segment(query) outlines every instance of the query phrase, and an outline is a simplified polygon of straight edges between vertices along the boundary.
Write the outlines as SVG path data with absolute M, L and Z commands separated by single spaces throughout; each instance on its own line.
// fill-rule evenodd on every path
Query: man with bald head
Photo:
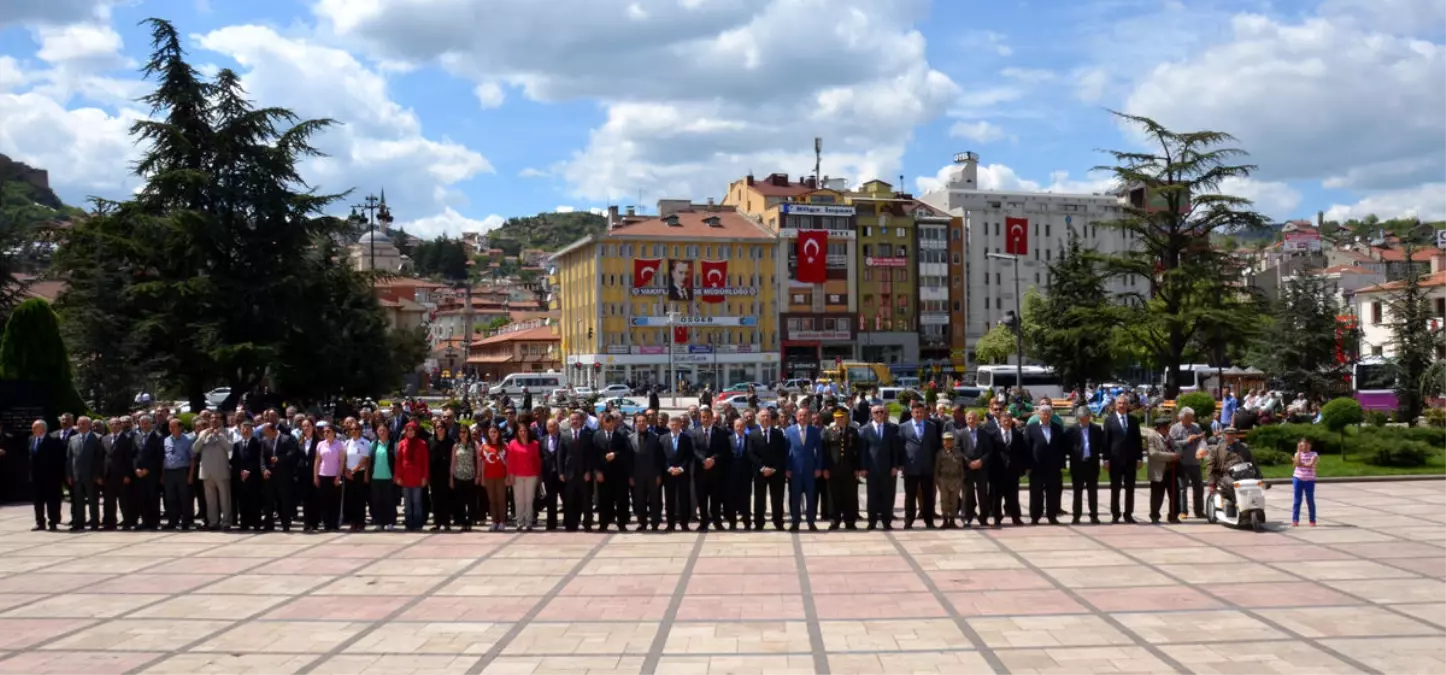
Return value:
M 48 529 L 55 532 L 61 519 L 62 486 L 66 475 L 66 448 L 59 440 L 47 434 L 47 423 L 38 419 L 32 422 L 32 436 L 26 439 L 36 525 L 33 529 L 37 531 Z
M 82 415 L 77 421 L 75 433 L 70 435 L 67 446 L 67 483 L 71 491 L 71 532 L 78 532 L 86 527 L 86 513 L 89 512 L 89 528 L 96 531 L 100 525 L 100 489 L 104 479 L 105 451 L 100 437 L 93 432 L 91 418 Z

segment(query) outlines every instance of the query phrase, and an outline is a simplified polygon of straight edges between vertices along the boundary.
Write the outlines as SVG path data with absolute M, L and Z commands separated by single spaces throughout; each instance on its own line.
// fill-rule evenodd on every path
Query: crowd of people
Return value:
M 1151 521 L 1178 520 L 1192 495 L 1196 516 L 1202 515 L 1202 459 L 1213 485 L 1227 457 L 1213 459 L 1191 410 L 1144 430 L 1123 394 L 1095 420 L 1086 405 L 1076 409 L 1076 423 L 1067 426 L 1046 402 L 1021 415 L 995 398 L 985 412 L 945 404 L 932 409 L 917 400 L 892 421 L 886 407 L 861 398 L 851 410 L 822 395 L 762 408 L 693 406 L 674 416 L 653 408 L 629 417 L 613 409 L 516 408 L 501 400 L 465 419 L 450 407 L 433 416 L 395 404 L 387 411 L 367 407 L 339 420 L 270 408 L 259 414 L 201 412 L 189 429 L 166 408 L 103 421 L 61 416 L 58 430 L 37 419 L 28 440 L 37 530 L 60 528 L 62 497 L 69 491 L 71 530 L 96 529 L 318 531 L 487 529 L 652 530 L 764 529 L 894 528 L 896 492 L 903 484 L 902 528 L 1002 527 L 1004 523 L 1100 522 L 1099 484 L 1108 484 L 1110 521 L 1134 523 L 1135 473 L 1148 464 Z M 1213 447 L 1248 461 L 1250 451 L 1230 427 Z M 1020 483 L 1028 476 L 1028 513 L 1021 511 Z M 1071 509 L 1062 504 L 1066 468 L 1072 489 Z

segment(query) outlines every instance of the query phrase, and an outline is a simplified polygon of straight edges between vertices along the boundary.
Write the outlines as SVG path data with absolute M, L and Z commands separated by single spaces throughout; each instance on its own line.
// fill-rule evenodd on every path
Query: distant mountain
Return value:
M 49 187 L 47 172 L 13 160 L 5 155 L 0 155 L 0 222 L 7 227 L 30 227 L 44 225 L 83 215 L 83 210 L 66 205 Z
M 511 218 L 488 235 L 489 245 L 503 250 L 506 255 L 517 255 L 522 249 L 540 249 L 548 251 L 555 251 L 588 235 L 602 232 L 606 226 L 606 217 L 588 212 L 550 212 L 531 216 Z

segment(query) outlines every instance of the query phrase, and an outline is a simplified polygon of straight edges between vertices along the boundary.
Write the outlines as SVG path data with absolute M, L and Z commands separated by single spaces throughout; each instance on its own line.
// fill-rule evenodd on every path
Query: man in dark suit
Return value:
M 721 471 L 723 479 L 720 495 L 723 502 L 723 517 L 727 521 L 729 530 L 736 530 L 738 521 L 741 515 L 745 531 L 749 529 L 752 521 L 749 504 L 755 473 L 749 454 L 749 429 L 747 420 L 740 416 L 733 420 L 732 432 L 725 435 L 726 459 L 722 462 Z
M 254 433 L 254 426 L 251 420 L 241 421 L 239 440 L 234 444 L 231 459 L 235 475 L 238 479 L 233 490 L 239 493 L 239 526 L 241 530 L 261 530 L 262 503 L 265 497 L 263 470 L 265 466 L 263 457 L 264 453 L 263 443 Z
M 862 450 L 860 457 L 860 474 L 866 481 L 868 521 L 868 529 L 873 530 L 880 522 L 885 530 L 891 530 L 894 516 L 894 505 L 898 472 L 903 463 L 903 443 L 898 427 L 887 419 L 887 409 L 881 405 L 875 405 L 870 410 L 872 420 L 859 429 Z
M 1129 415 L 1130 408 L 1128 395 L 1122 394 L 1116 398 L 1114 410 L 1106 415 L 1104 422 L 1104 430 L 1102 460 L 1110 478 L 1112 522 L 1117 523 L 1123 518 L 1128 523 L 1135 523 L 1133 515 L 1136 473 L 1144 455 L 1143 443 L 1139 422 Z M 1124 505 L 1122 511 L 1120 501 L 1120 491 L 1124 491 Z
M 917 401 L 911 407 L 912 419 L 899 425 L 899 434 L 902 438 L 905 499 L 905 529 L 911 529 L 916 517 L 922 517 L 927 529 L 934 529 L 935 487 L 933 477 L 935 457 L 939 447 L 941 432 L 937 424 L 928 418 L 928 407 Z
M 574 410 L 570 418 L 569 428 L 562 432 L 561 450 L 558 455 L 558 475 L 563 484 L 564 529 L 575 533 L 581 523 L 590 532 L 592 524 L 592 516 L 590 488 L 595 469 L 593 465 L 594 449 L 591 432 L 586 429 L 582 413 Z
M 996 413 L 996 418 L 988 430 L 996 436 L 991 441 L 995 446 L 995 451 L 991 457 L 993 461 L 989 463 L 991 513 L 996 528 L 1002 524 L 1003 517 L 1007 514 L 1015 525 L 1022 525 L 1018 496 L 1020 478 L 1030 467 L 1030 455 L 1023 430 L 1016 427 L 1012 415 L 1007 408 L 1002 408 Z
M 955 411 L 955 418 L 945 425 L 945 431 L 953 431 L 964 465 L 962 517 L 965 526 L 975 519 L 981 527 L 987 524 L 990 511 L 988 465 L 995 448 L 994 436 L 980 426 L 977 412 L 958 406 Z
M 66 472 L 66 448 L 56 435 L 47 435 L 47 424 L 42 420 L 35 420 L 32 424 L 32 435 L 27 441 L 30 479 L 32 484 L 34 509 L 36 525 L 33 529 L 37 531 L 48 529 L 52 531 L 57 530 L 61 515 L 61 504 Z
M 694 453 L 693 469 L 694 493 L 696 497 L 700 531 L 707 531 L 710 524 L 717 529 L 722 529 L 722 503 L 724 499 L 723 491 L 729 455 L 727 431 L 717 426 L 714 414 L 709 407 L 703 407 L 699 412 L 699 425 L 690 431 Z
M 662 478 L 666 470 L 666 459 L 657 436 L 648 426 L 646 415 L 641 413 L 634 416 L 634 432 L 628 436 L 629 449 L 627 459 L 628 482 L 633 491 L 632 502 L 634 513 L 638 523 L 636 532 L 650 527 L 653 532 L 659 529 L 662 517 Z
M 748 451 L 755 478 L 754 491 L 753 530 L 761 530 L 765 521 L 765 494 L 772 510 L 772 519 L 776 530 L 784 530 L 783 514 L 784 502 L 785 472 L 788 455 L 788 443 L 782 430 L 774 426 L 774 410 L 765 409 L 758 412 L 759 428 L 748 435 L 750 444 Z
M 1052 405 L 1044 404 L 1035 409 L 1040 423 L 1027 425 L 1025 435 L 1029 446 L 1031 458 L 1030 477 L 1030 503 L 1029 508 L 1032 524 L 1037 524 L 1042 516 L 1051 524 L 1057 524 L 1062 492 L 1062 475 L 1069 453 L 1069 437 L 1053 413 Z
M 97 530 L 100 525 L 100 490 L 103 483 L 105 464 L 105 451 L 99 436 L 92 431 L 90 417 L 82 416 L 77 421 L 75 433 L 69 436 L 67 447 L 66 479 L 71 491 L 71 531 L 81 531 L 86 525 L 86 513 L 88 510 L 90 530 Z
M 295 476 L 304 462 L 304 455 L 295 437 L 288 433 L 282 433 L 275 425 L 265 424 L 262 429 L 263 465 L 261 476 L 266 497 L 262 523 L 265 530 L 274 530 L 273 509 L 284 533 L 289 531 L 296 512 L 296 495 L 294 489 Z
M 158 530 L 160 526 L 160 495 L 161 479 L 164 469 L 165 452 L 164 443 L 166 435 L 164 431 L 156 426 L 153 417 L 144 414 L 140 419 L 140 433 L 134 468 L 134 484 L 141 526 L 145 530 Z
M 1072 524 L 1079 524 L 1082 514 L 1082 497 L 1087 497 L 1091 524 L 1098 524 L 1098 498 L 1097 493 L 1100 468 L 1100 452 L 1105 447 L 1103 430 L 1092 424 L 1092 417 L 1088 405 L 1081 405 L 1076 408 L 1076 418 L 1079 424 L 1075 427 L 1070 448 L 1069 468 L 1071 472 L 1071 484 L 1073 496 Z
M 565 484 L 561 479 L 559 472 L 562 441 L 560 426 L 556 419 L 546 419 L 543 433 L 538 435 L 540 448 L 542 477 L 541 484 L 544 495 L 538 508 L 539 512 L 545 510 L 546 514 L 545 526 L 548 531 L 556 530 L 558 524 L 557 515 L 559 504 L 563 497 Z
M 109 432 L 102 442 L 105 452 L 104 483 L 102 493 L 103 504 L 102 515 L 102 527 L 107 530 L 117 529 L 117 504 L 120 511 L 120 526 L 126 530 L 133 529 L 137 519 L 135 498 L 131 491 L 131 485 L 134 469 L 136 450 L 134 438 L 124 430 L 121 422 L 117 417 L 109 421 Z
M 822 442 L 829 469 L 828 487 L 832 503 L 830 530 L 838 530 L 841 524 L 854 531 L 859 516 L 858 487 L 861 464 L 860 460 L 861 444 L 858 431 L 849 424 L 849 414 L 844 408 L 836 408 L 832 413 L 833 424 L 823 431 Z
M 689 486 L 692 480 L 690 474 L 695 468 L 692 464 L 694 453 L 691 437 L 683 431 L 685 417 L 675 416 L 669 420 L 669 433 L 659 439 L 665 459 L 665 470 L 663 476 L 664 499 L 667 516 L 667 528 L 670 532 L 680 528 L 685 532 L 689 530 L 690 512 L 688 497 Z
M 627 436 L 619 430 L 619 415 L 611 412 L 602 414 L 601 428 L 592 434 L 596 451 L 592 464 L 597 468 L 594 475 L 597 492 L 600 530 L 605 532 L 614 522 L 620 531 L 625 531 L 629 518 L 628 509 L 629 501 L 626 460 L 629 449 Z

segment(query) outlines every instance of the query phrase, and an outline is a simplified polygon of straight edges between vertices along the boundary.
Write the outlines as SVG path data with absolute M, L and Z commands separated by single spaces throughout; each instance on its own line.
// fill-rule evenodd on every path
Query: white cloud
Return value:
M 1218 191 L 1222 194 L 1245 198 L 1251 200 L 1255 210 L 1277 221 L 1282 221 L 1300 215 L 1296 210 L 1300 205 L 1302 200 L 1301 193 L 1286 183 L 1278 182 L 1260 181 L 1249 178 L 1231 178 L 1223 180 Z
M 979 143 L 990 143 L 1005 138 L 1005 133 L 1001 128 L 986 121 L 981 120 L 973 122 L 960 121 L 951 126 L 949 133 L 950 137 L 967 139 Z
M 561 213 L 571 213 L 577 210 L 575 207 L 568 205 L 559 205 L 554 208 L 554 212 Z
M 1104 69 L 1097 67 L 1088 67 L 1075 70 L 1072 74 L 1076 96 L 1082 103 L 1093 104 L 1099 102 L 1104 95 L 1107 87 L 1111 84 L 1109 75 Z
M 1049 82 L 1055 79 L 1055 73 L 1049 70 L 1014 67 L 1008 67 L 1001 70 L 999 74 L 1004 77 L 1029 84 L 1037 84 Z
M 129 126 L 143 115 L 138 111 L 124 110 L 114 115 L 99 109 L 87 107 L 68 110 L 53 99 L 39 93 L 28 92 L 17 94 L 0 93 L 0 151 L 14 159 L 49 171 L 52 186 L 69 202 L 78 205 L 88 194 L 120 199 L 127 197 L 139 182 L 131 173 L 130 166 L 139 153 L 128 135 Z
M 474 89 L 474 93 L 478 100 L 482 108 L 487 109 L 496 108 L 501 106 L 505 100 L 505 93 L 500 85 L 494 82 L 485 82 L 477 85 Z
M 41 47 L 35 56 L 51 64 L 96 63 L 104 65 L 122 65 L 125 61 L 118 55 L 123 46 L 122 37 L 108 24 L 82 23 L 57 26 L 53 25 L 43 25 L 34 30 Z
M 469 220 L 453 211 L 453 186 L 494 169 L 483 155 L 459 143 L 425 137 L 418 115 L 391 99 L 386 78 L 345 51 L 301 38 L 284 36 L 265 26 L 244 25 L 227 27 L 199 36 L 198 47 L 227 55 L 240 64 L 243 83 L 252 99 L 267 105 L 288 107 L 304 118 L 328 117 L 346 121 L 319 135 L 314 141 L 328 156 L 304 162 L 301 173 L 322 191 L 340 191 L 354 188 L 368 192 L 385 188 L 393 212 L 400 222 L 420 223 L 425 230 L 440 232 L 482 222 Z
M 1331 184 L 1356 189 L 1400 189 L 1446 174 L 1446 126 L 1441 123 L 1446 105 L 1446 45 L 1373 30 L 1384 23 L 1318 17 L 1287 24 L 1261 15 L 1234 16 L 1231 40 L 1180 61 L 1159 65 L 1141 81 L 1123 105 L 1126 111 L 1149 116 L 1176 130 L 1217 129 L 1233 133 L 1260 169 L 1258 178 L 1269 181 L 1335 178 Z
M 1428 221 L 1446 220 L 1446 182 L 1432 182 L 1415 187 L 1374 193 L 1353 204 L 1334 204 L 1324 212 L 1326 219 L 1342 221 L 1354 218 L 1358 219 L 1373 214 L 1382 219 L 1418 217 Z
M 995 56 L 1008 57 L 1013 54 L 1013 49 L 1008 43 L 1006 35 L 992 31 L 971 31 L 965 35 L 962 41 L 965 47 L 969 49 L 988 52 Z
M 506 220 L 500 215 L 492 214 L 480 220 L 472 219 L 462 215 L 450 207 L 445 207 L 441 213 L 405 222 L 398 222 L 398 227 L 413 235 L 427 239 L 435 238 L 441 236 L 456 237 L 465 232 L 488 232 L 501 226 Z
M 1013 168 L 1002 164 L 979 164 L 978 169 L 978 189 L 1021 192 L 1048 192 L 1060 194 L 1101 194 L 1113 188 L 1113 179 L 1105 172 L 1091 172 L 1084 181 L 1071 179 L 1069 171 L 1059 170 L 1051 171 L 1048 183 L 1022 178 Z M 961 169 L 958 165 L 951 164 L 943 167 L 933 176 L 915 177 L 915 187 L 920 194 L 939 189 L 949 182 L 953 173 Z
M 27 83 L 30 79 L 30 75 L 22 71 L 18 61 L 12 57 L 6 56 L 0 56 L 0 93 L 11 91 Z
M 369 46 L 373 57 L 435 62 L 475 83 L 495 82 L 516 88 L 529 99 L 543 101 L 600 101 L 605 121 L 591 131 L 586 147 L 546 169 L 564 180 L 572 197 L 593 202 L 659 198 L 715 195 L 721 186 L 751 170 L 797 172 L 813 165 L 811 138 L 824 138 L 824 171 L 856 180 L 896 174 L 914 128 L 939 116 L 959 93 L 953 81 L 928 65 L 923 36 L 912 26 L 927 15 L 927 0 L 878 3 L 867 0 L 838 0 L 821 12 L 819 0 L 739 0 L 735 2 L 679 2 L 675 0 L 595 0 L 570 4 L 565 13 L 546 3 L 504 2 L 484 6 L 465 0 L 318 0 L 314 9 L 341 41 Z M 798 27 L 807 25 L 810 34 L 828 39 L 798 40 Z
M 4 0 L 0 5 L 0 27 L 10 24 L 64 24 L 104 16 L 112 0 Z
M 1377 30 L 1400 35 L 1437 35 L 1446 20 L 1446 4 L 1435 0 L 1326 0 L 1320 7 L 1320 15 L 1334 19 L 1348 20 L 1366 30 Z
M 548 172 L 534 167 L 524 167 L 518 174 L 519 177 L 526 178 L 539 178 L 549 176 Z

